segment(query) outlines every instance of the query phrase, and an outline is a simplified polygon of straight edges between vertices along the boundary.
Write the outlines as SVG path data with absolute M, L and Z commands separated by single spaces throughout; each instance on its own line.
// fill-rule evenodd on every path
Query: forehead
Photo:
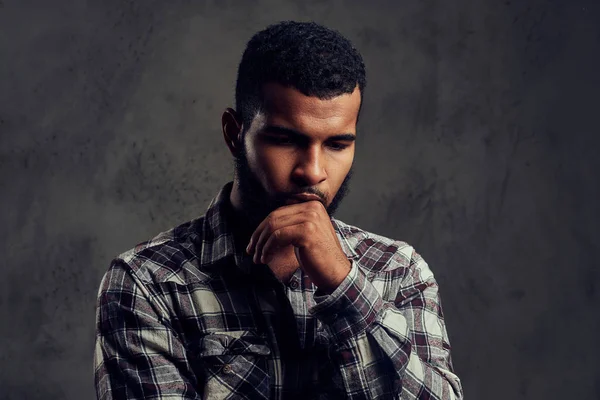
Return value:
M 357 86 L 353 93 L 345 94 L 328 99 L 323 99 L 313 96 L 307 96 L 293 88 L 274 83 L 268 83 L 263 88 L 265 119 L 265 124 L 276 124 L 295 128 L 309 134 L 313 131 L 333 131 L 338 134 L 342 131 L 354 132 L 361 101 L 360 91 Z

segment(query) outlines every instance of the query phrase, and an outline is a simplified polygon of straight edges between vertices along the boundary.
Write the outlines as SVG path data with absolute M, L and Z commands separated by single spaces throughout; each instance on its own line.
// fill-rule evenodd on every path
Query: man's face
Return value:
M 304 95 L 295 89 L 272 83 L 264 86 L 264 112 L 256 116 L 244 137 L 244 146 L 235 161 L 236 176 L 243 211 L 252 225 L 257 225 L 272 211 L 286 204 L 292 195 L 303 193 L 318 195 L 331 217 L 347 192 L 355 150 L 356 125 L 361 99 L 358 88 L 351 94 L 346 94 L 326 100 Z

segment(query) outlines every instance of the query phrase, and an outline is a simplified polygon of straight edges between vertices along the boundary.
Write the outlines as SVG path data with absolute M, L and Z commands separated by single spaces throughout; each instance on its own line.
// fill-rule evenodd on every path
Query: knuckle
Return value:
M 312 201 L 310 204 L 310 208 L 315 211 L 320 209 L 321 206 L 322 208 L 322 204 L 318 201 Z
M 306 231 L 310 234 L 312 234 L 316 232 L 316 226 L 315 224 L 311 222 L 307 222 L 306 224 L 305 222 L 305 227 Z
M 311 210 L 307 212 L 310 219 L 316 220 L 318 218 L 319 214 L 316 210 Z

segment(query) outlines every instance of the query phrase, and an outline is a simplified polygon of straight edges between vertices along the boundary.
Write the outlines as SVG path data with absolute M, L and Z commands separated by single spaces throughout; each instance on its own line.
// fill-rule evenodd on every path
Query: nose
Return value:
M 317 146 L 312 146 L 307 148 L 304 152 L 302 152 L 299 160 L 292 173 L 292 178 L 301 186 L 314 186 L 326 179 L 325 164 L 321 153 L 321 149 Z

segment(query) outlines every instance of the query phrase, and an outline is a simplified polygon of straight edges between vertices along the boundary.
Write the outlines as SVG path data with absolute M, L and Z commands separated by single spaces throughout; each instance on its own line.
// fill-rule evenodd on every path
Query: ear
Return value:
M 237 154 L 243 146 L 242 138 L 243 126 L 241 119 L 235 110 L 228 108 L 223 112 L 222 119 L 222 129 L 225 141 L 232 155 L 236 156 Z

